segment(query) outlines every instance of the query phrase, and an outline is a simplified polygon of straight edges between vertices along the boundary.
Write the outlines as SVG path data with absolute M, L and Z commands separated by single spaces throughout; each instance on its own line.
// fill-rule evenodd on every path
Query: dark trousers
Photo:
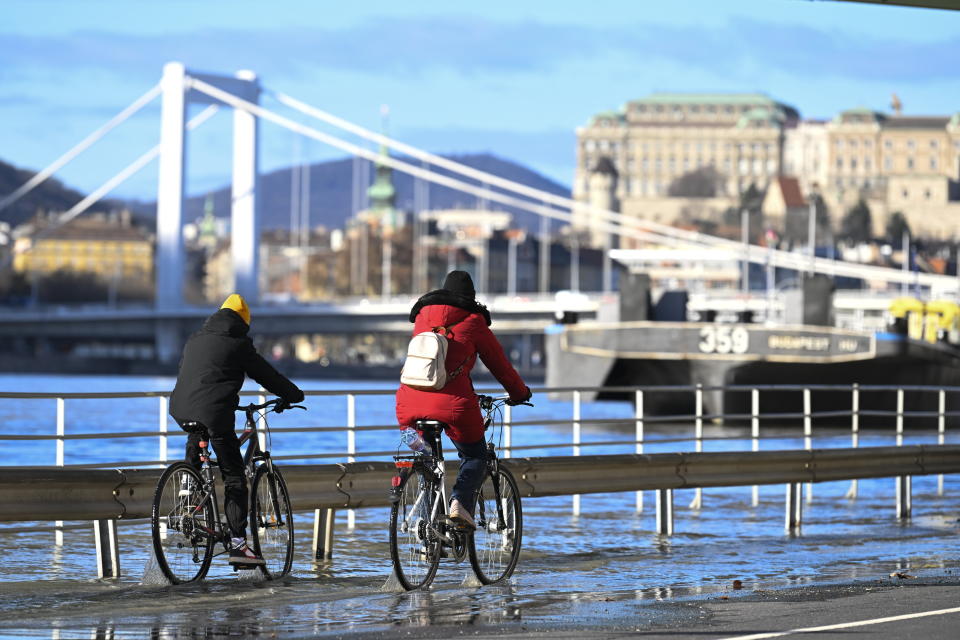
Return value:
M 487 458 L 487 446 L 485 438 L 481 438 L 478 442 L 470 443 L 463 443 L 451 440 L 457 449 L 461 462 L 457 478 L 450 497 L 457 500 L 467 509 L 470 514 L 474 513 L 476 497 L 485 477 Z
M 224 486 L 224 511 L 233 537 L 245 537 L 249 497 L 239 440 L 232 428 L 228 430 L 211 435 L 210 442 L 216 455 Z M 200 469 L 200 436 L 194 433 L 188 433 L 185 460 Z

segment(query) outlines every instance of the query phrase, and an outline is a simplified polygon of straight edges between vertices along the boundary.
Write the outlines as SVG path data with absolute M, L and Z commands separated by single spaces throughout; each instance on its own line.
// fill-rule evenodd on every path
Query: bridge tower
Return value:
M 191 79 L 196 78 L 252 103 L 259 104 L 260 87 L 256 75 L 250 71 L 239 71 L 232 77 L 188 72 L 182 63 L 172 62 L 165 65 L 161 84 L 162 94 L 157 216 L 156 305 L 158 313 L 179 310 L 183 305 L 184 252 L 182 233 L 184 198 L 187 105 L 191 103 L 222 104 L 205 94 L 191 89 Z M 231 248 L 235 279 L 234 290 L 244 296 L 251 305 L 258 302 L 259 225 L 257 200 L 258 164 L 258 118 L 245 110 L 234 109 L 231 215 Z M 168 362 L 177 359 L 180 346 L 176 328 L 160 321 L 157 331 L 158 360 Z

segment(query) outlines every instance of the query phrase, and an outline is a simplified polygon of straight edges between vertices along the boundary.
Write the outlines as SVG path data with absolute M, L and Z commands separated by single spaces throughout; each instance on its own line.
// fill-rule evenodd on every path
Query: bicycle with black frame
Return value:
M 190 423 L 201 432 L 199 472 L 192 464 L 183 461 L 170 464 L 160 476 L 152 504 L 151 520 L 153 545 L 158 565 L 165 576 L 175 585 L 203 579 L 208 571 L 213 557 L 230 553 L 231 532 L 222 520 L 211 463 L 208 431 L 198 423 Z M 270 433 L 265 417 L 271 411 L 279 413 L 288 408 L 307 409 L 299 405 L 288 405 L 278 398 L 261 404 L 251 404 L 237 407 L 246 414 L 245 427 L 239 439 L 241 445 L 249 441 L 243 458 L 247 479 L 251 482 L 249 518 L 253 550 L 265 560 L 258 568 L 267 579 L 281 578 L 290 571 L 293 557 L 294 533 L 291 504 L 285 481 L 278 467 L 274 464 L 269 451 Z M 257 430 L 257 418 L 263 418 L 266 448 L 261 448 Z M 223 551 L 215 554 L 217 542 L 222 545 Z
M 418 420 L 411 426 L 422 434 L 429 448 L 421 454 L 394 456 L 398 475 L 393 478 L 391 495 L 390 542 L 391 557 L 398 581 L 406 590 L 423 589 L 430 585 L 436 575 L 441 557 L 450 557 L 461 563 L 468 556 L 475 575 L 482 584 L 496 583 L 511 576 L 518 562 L 522 540 L 522 512 L 520 495 L 513 474 L 499 462 L 490 426 L 502 425 L 502 408 L 509 398 L 480 395 L 478 399 L 483 412 L 485 429 L 491 435 L 487 443 L 487 466 L 484 481 L 478 492 L 474 531 L 464 529 L 450 520 L 444 478 L 445 466 L 440 436 L 446 425 L 438 421 Z

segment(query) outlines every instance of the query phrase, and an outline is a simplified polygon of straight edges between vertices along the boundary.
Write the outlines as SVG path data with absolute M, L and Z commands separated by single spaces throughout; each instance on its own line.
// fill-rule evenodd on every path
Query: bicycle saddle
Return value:
M 193 421 L 179 423 L 182 430 L 190 434 L 194 434 L 206 438 L 209 436 L 207 428 L 201 423 Z
M 427 433 L 438 434 L 442 432 L 447 425 L 441 422 L 433 420 L 416 420 L 414 423 L 414 428 L 427 434 Z

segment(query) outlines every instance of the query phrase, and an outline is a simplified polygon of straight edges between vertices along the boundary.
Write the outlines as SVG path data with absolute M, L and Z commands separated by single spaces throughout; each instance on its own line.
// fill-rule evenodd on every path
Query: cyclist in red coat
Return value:
M 450 518 L 464 527 L 475 528 L 472 516 L 477 492 L 483 480 L 487 455 L 482 416 L 470 374 L 478 356 L 508 393 L 512 404 L 528 400 L 533 394 L 508 360 L 501 345 L 490 329 L 491 319 L 488 309 L 476 301 L 474 285 L 469 274 L 463 271 L 452 271 L 447 276 L 441 289 L 430 292 L 420 298 L 412 309 L 409 318 L 414 324 L 413 335 L 439 327 L 448 327 L 449 342 L 446 363 L 448 381 L 441 390 L 422 391 L 401 385 L 396 394 L 396 414 L 401 427 L 411 426 L 418 419 L 436 420 L 447 425 L 447 434 L 457 448 L 461 461 L 460 469 L 452 494 Z

